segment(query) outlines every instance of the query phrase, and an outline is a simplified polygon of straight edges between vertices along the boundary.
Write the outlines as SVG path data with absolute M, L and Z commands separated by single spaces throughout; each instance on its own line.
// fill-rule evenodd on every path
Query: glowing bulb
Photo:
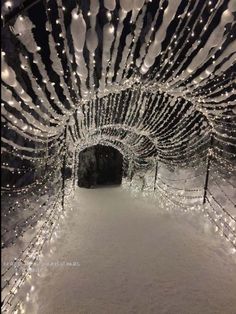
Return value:
M 22 128 L 24 131 L 28 129 L 28 126 L 26 125 L 25 124 Z
M 113 33 L 114 31 L 114 26 L 112 24 L 109 28 L 109 33 Z
M 77 20 L 79 16 L 75 11 L 72 15 L 75 20 Z
M 6 69 L 1 72 L 2 79 L 7 79 L 9 77 L 9 73 L 8 69 Z
M 7 1 L 6 0 L 5 5 L 7 8 L 11 8 L 12 6 L 12 2 L 11 1 Z

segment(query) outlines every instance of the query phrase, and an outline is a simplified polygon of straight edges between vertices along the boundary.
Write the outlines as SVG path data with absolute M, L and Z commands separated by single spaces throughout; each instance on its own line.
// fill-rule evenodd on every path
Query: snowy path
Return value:
M 231 255 L 229 257 L 222 248 L 220 239 L 206 232 L 195 217 L 165 213 L 156 208 L 144 198 L 138 199 L 133 199 L 129 192 L 116 188 L 103 188 L 94 190 L 78 189 L 75 202 L 75 207 L 64 229 L 62 238 L 56 241 L 56 251 L 49 257 L 45 257 L 45 262 L 79 262 L 80 266 L 74 267 L 70 266 L 49 268 L 44 277 L 38 279 L 36 285 L 38 310 L 27 310 L 26 313 L 51 314 L 117 314 L 135 313 L 146 314 L 152 313 L 159 314 L 236 314 L 236 266 Z

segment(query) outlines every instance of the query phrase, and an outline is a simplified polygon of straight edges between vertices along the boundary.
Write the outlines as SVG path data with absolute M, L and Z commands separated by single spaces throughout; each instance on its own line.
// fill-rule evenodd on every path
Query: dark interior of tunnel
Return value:
M 94 145 L 96 146 L 89 147 L 83 150 L 79 155 L 78 178 L 78 186 L 86 188 L 94 188 L 99 186 L 116 185 L 120 185 L 122 181 L 122 171 L 123 157 L 121 153 L 113 147 L 100 145 Z

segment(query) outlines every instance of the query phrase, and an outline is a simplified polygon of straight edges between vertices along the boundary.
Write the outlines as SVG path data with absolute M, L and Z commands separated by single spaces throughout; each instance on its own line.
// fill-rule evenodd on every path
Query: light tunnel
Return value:
M 187 213 L 190 218 L 193 211 L 201 214 L 230 247 L 231 252 L 236 252 L 235 172 L 236 158 L 236 99 L 235 95 L 236 63 L 236 0 L 174 0 L 107 0 L 73 1 L 31 0 L 7 1 L 2 1 L 1 92 L 2 222 L 2 251 L 5 258 L 15 258 L 12 264 L 4 265 L 2 275 L 2 313 L 24 313 L 23 290 L 32 274 L 29 269 L 19 273 L 14 270 L 17 262 L 29 265 L 31 269 L 65 218 L 77 191 L 79 154 L 87 148 L 99 145 L 112 147 L 122 154 L 124 173 L 121 188 L 150 200 L 157 199 L 161 208 Z M 150 313 L 141 309 L 141 313 Z

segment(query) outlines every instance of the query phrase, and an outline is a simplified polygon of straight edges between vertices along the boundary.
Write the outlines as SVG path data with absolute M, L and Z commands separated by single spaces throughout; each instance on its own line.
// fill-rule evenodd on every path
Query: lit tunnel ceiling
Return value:
M 185 0 L 167 1 L 122 0 L 86 1 L 49 1 L 33 1 L 24 8 L 24 0 L 19 7 L 7 1 L 3 4 L 2 29 L 3 41 L 1 58 L 2 62 L 2 152 L 6 159 L 10 156 L 34 162 L 38 165 L 45 159 L 52 159 L 62 151 L 65 127 L 70 141 L 69 149 L 80 148 L 99 143 L 115 146 L 126 155 L 131 155 L 138 161 L 153 158 L 172 165 L 193 165 L 206 155 L 206 150 L 213 143 L 215 155 L 221 156 L 222 151 L 229 152 L 229 160 L 235 148 L 235 117 L 236 109 L 235 92 L 236 28 L 235 24 L 236 4 L 235 0 L 189 1 Z M 5 169 L 14 169 L 10 162 L 2 164 Z

